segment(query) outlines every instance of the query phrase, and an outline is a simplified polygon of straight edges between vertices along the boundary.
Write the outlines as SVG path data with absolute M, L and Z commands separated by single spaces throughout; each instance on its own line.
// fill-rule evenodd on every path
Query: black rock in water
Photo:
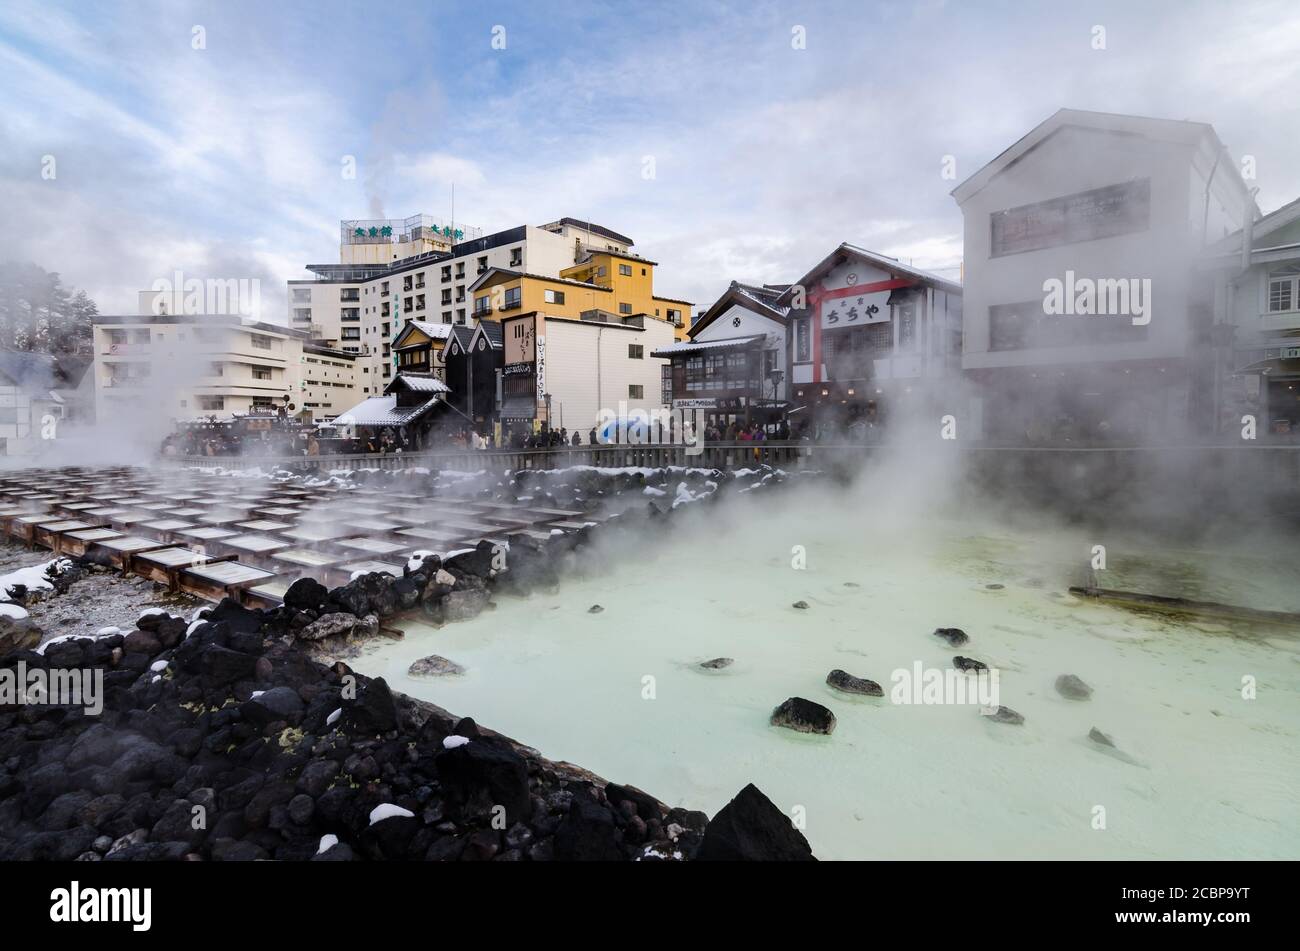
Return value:
M 1116 747 L 1112 738 L 1095 727 L 1092 727 L 1088 735 L 1089 739 L 1101 745 L 1113 748 Z
M 796 609 L 808 609 L 809 606 L 806 601 L 801 600 L 793 603 L 792 607 Z
M 954 667 L 959 670 L 966 671 L 972 671 L 987 670 L 988 666 L 982 662 L 975 659 L 956 655 L 953 660 Z
M 816 861 L 806 838 L 780 810 L 753 784 L 749 784 L 713 817 L 706 827 L 696 858 L 703 861 Z
M 412 663 L 408 669 L 409 674 L 419 676 L 429 676 L 461 674 L 466 670 L 460 665 L 444 657 L 437 655 L 431 655 L 424 658 L 419 659 Z
M 702 668 L 709 669 L 720 669 L 729 666 L 734 662 L 732 658 L 726 657 L 720 657 L 702 662 L 698 665 Z
M 1055 682 L 1055 688 L 1060 695 L 1068 699 L 1081 701 L 1090 699 L 1093 689 L 1074 674 L 1066 674 L 1058 677 Z
M 1003 590 L 1005 585 L 998 583 L 991 583 L 985 585 L 985 588 L 989 590 Z
M 774 709 L 769 721 L 771 725 L 784 727 L 800 732 L 830 735 L 836 726 L 836 719 L 832 711 L 820 704 L 800 697 L 791 697 Z
M 969 637 L 964 631 L 958 628 L 938 628 L 932 633 L 936 636 L 941 638 L 946 641 L 949 645 L 954 647 L 961 646 L 969 642 Z
M 595 614 L 603 612 L 604 608 L 598 604 L 594 604 L 588 609 L 588 613 Z
M 1024 716 L 1006 706 L 999 706 L 993 714 L 988 715 L 988 719 L 994 722 L 1003 723 L 1011 725 L 1022 725 L 1024 722 Z
M 828 685 L 843 692 L 869 696 L 883 696 L 883 688 L 877 683 L 868 679 L 855 677 L 840 669 L 834 669 L 828 675 L 825 681 Z

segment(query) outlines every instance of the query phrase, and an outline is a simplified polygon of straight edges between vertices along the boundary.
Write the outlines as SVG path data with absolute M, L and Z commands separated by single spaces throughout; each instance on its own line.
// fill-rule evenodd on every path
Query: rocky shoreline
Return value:
M 634 522 L 641 532 L 685 503 L 718 498 L 720 484 L 743 492 L 781 479 L 773 470 L 752 470 L 748 478 L 706 473 L 672 501 L 651 496 L 641 510 L 544 541 L 513 535 L 506 550 L 489 542 L 441 558 L 434 553 L 410 559 L 402 578 L 367 573 L 331 590 L 306 577 L 292 584 L 281 607 L 254 611 L 229 599 L 189 620 L 159 611 L 142 615 L 132 633 L 52 641 L 37 650 L 13 650 L 0 660 L 0 673 L 87 669 L 103 675 L 102 711 L 92 716 L 82 705 L 17 702 L 0 696 L 0 860 L 572 860 L 813 859 L 808 843 L 783 813 L 751 785 L 714 816 L 665 804 L 639 789 L 609 782 L 427 703 L 392 692 L 382 678 L 367 679 L 336 659 L 382 631 L 385 620 L 413 611 L 438 624 L 473 616 L 489 607 L 495 590 L 522 592 L 559 583 L 567 561 L 579 558 L 595 536 Z M 538 492 L 571 502 L 578 492 L 612 495 L 654 482 L 591 470 L 585 486 L 545 484 L 557 474 L 528 476 Z

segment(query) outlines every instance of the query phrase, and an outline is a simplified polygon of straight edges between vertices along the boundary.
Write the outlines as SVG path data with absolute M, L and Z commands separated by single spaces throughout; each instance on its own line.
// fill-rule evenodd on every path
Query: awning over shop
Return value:
M 743 337 L 722 339 L 704 342 L 689 341 L 658 348 L 652 351 L 652 356 L 661 357 L 669 357 L 699 353 L 712 353 L 756 347 L 766 340 L 766 336 L 761 334 Z

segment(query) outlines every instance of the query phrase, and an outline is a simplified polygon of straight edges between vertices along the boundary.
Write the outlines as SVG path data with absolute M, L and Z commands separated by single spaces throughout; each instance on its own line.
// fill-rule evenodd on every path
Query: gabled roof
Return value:
M 1253 251 L 1265 250 L 1271 246 L 1266 237 L 1300 219 L 1300 197 L 1291 202 L 1255 220 L 1252 230 L 1251 246 Z M 1242 248 L 1243 229 L 1239 229 L 1207 248 L 1209 256 L 1239 253 Z
M 717 300 L 701 315 L 697 317 L 688 330 L 688 335 L 694 337 L 696 333 L 705 328 L 733 305 L 738 305 L 783 324 L 786 323 L 789 307 L 778 302 L 785 287 L 780 290 L 743 284 L 733 280 L 729 286 Z
M 332 423 L 340 425 L 383 426 L 398 426 L 413 422 L 444 402 L 438 396 L 414 407 L 400 408 L 396 406 L 397 397 L 393 395 L 383 395 L 365 400 L 335 418 Z
M 1207 123 L 1062 108 L 1035 127 L 950 192 L 959 205 L 981 190 L 999 173 L 1015 163 L 1056 133 L 1067 127 L 1086 128 L 1107 132 L 1135 135 L 1157 140 L 1175 142 L 1195 147 L 1204 143 L 1215 155 L 1226 149 L 1213 128 Z
M 850 258 L 860 260 L 896 275 L 934 286 L 950 293 L 962 294 L 962 285 L 930 272 L 904 264 L 896 259 L 844 242 L 824 258 L 797 282 L 786 289 L 777 300 L 783 306 L 789 307 L 796 287 L 810 289 L 827 273 L 840 263 Z
M 631 238 L 601 226 L 588 221 L 584 221 L 570 217 L 564 217 L 556 221 L 538 227 L 544 230 L 550 230 L 559 226 L 566 225 L 584 230 L 630 246 L 635 243 Z
M 477 340 L 480 336 L 485 339 L 491 349 L 500 349 L 503 345 L 503 330 L 500 323 L 495 321 L 480 321 L 473 333 L 466 349 L 470 351 L 477 346 Z
M 432 340 L 446 340 L 451 334 L 452 323 L 433 323 L 425 321 L 408 320 L 394 339 L 392 346 L 393 350 L 405 346 L 405 341 L 411 334 L 412 329 L 417 330 Z
M 432 375 L 406 372 L 399 372 L 387 386 L 384 391 L 385 395 L 390 395 L 399 390 L 406 390 L 415 392 L 435 394 L 449 392 L 449 387 Z

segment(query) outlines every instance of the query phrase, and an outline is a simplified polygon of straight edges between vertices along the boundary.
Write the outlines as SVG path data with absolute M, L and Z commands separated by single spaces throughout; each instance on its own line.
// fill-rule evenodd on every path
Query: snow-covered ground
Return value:
M 577 762 L 612 780 L 632 783 L 671 803 L 715 812 L 751 780 L 789 814 L 803 816 L 813 849 L 823 858 L 1300 858 L 1300 642 L 1293 631 L 1250 632 L 1228 623 L 1182 622 L 1082 601 L 1067 595 L 1098 538 L 1053 526 L 1026 533 L 987 521 L 957 524 L 918 520 L 873 528 L 872 515 L 783 497 L 780 509 L 740 508 L 734 521 L 680 531 L 669 546 L 612 553 L 599 577 L 565 579 L 557 594 L 500 600 L 497 610 L 437 630 L 409 623 L 405 640 L 385 643 L 354 661 L 358 669 L 530 744 L 550 757 Z M 958 653 L 1000 669 L 1000 702 L 1025 715 L 1021 727 L 991 722 L 971 706 L 893 705 L 888 695 L 895 669 L 948 668 Z M 1205 588 L 1220 597 L 1236 592 L 1254 606 L 1298 610 L 1296 577 L 1266 579 L 1247 563 L 1201 553 L 1197 562 Z M 793 695 L 828 705 L 839 721 L 830 737 L 799 734 L 767 725 L 772 708 Z M 824 683 L 834 667 L 882 683 L 885 699 L 845 696 Z M 468 668 L 463 676 L 408 677 L 409 663 L 434 652 Z M 1087 702 L 1067 701 L 1053 689 L 1057 676 L 1073 672 L 1096 690 Z M 1156 558 L 1113 536 L 1111 558 L 1150 563 Z M 930 632 L 950 625 L 966 630 L 971 643 L 952 649 Z M 700 670 L 698 663 L 722 655 L 736 661 L 722 670 Z M 1114 739 L 1112 752 L 1086 738 L 1093 726 Z M 1256 699 L 1243 698 L 1243 677 L 1255 678 Z

